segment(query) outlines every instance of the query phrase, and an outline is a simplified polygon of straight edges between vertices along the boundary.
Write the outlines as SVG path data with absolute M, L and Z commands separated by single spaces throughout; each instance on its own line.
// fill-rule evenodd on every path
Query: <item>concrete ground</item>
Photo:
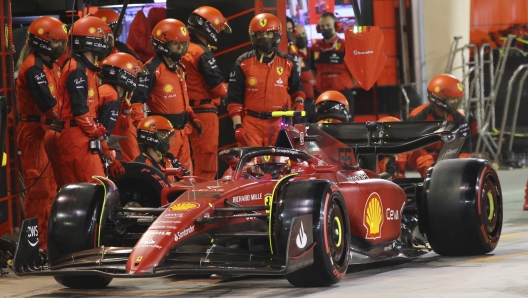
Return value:
M 146 279 L 115 279 L 105 290 L 75 290 L 64 288 L 55 282 L 52 277 L 17 277 L 11 270 L 8 275 L 0 276 L 0 297 L 123 297 L 170 296 L 191 297 L 288 297 L 297 296 L 314 297 L 488 297 L 528 297 L 528 211 L 522 211 L 524 196 L 525 184 L 528 177 L 528 169 L 499 170 L 504 199 L 504 223 L 501 240 L 498 246 L 491 254 L 475 257 L 441 257 L 432 252 L 413 260 L 397 260 L 357 266 L 350 266 L 344 280 L 334 286 L 326 288 L 294 288 L 284 278 L 272 277 L 198 278 L 174 276 Z

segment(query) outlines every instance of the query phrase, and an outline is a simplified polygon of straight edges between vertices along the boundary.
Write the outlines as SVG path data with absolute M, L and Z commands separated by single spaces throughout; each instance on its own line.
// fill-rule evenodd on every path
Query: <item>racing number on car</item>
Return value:
M 343 169 L 348 169 L 352 167 L 353 167 L 352 160 L 352 149 L 350 148 L 338 148 L 338 158 L 340 162 L 342 165 Z

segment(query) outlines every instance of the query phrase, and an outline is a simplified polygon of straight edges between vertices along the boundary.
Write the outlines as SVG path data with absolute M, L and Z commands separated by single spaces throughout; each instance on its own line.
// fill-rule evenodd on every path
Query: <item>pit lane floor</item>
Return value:
M 522 211 L 525 185 L 528 174 L 528 169 L 499 170 L 504 199 L 504 224 L 501 238 L 498 247 L 489 255 L 473 257 L 441 257 L 432 252 L 413 260 L 396 260 L 358 266 L 350 266 L 344 279 L 337 285 L 326 288 L 294 288 L 285 279 L 277 277 L 221 277 L 211 278 L 174 276 L 146 279 L 114 279 L 105 290 L 76 290 L 65 288 L 55 282 L 52 277 L 17 277 L 10 269 L 8 275 L 0 276 L 0 297 L 84 297 L 88 296 L 111 297 L 144 297 L 148 296 L 161 297 L 294 297 L 407 297 L 528 297 L 528 211 Z

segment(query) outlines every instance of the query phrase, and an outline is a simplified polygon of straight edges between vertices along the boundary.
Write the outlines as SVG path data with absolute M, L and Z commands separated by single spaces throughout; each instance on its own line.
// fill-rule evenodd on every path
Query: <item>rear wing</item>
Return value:
M 417 150 L 442 141 L 442 146 L 437 160 L 457 157 L 461 150 L 466 138 L 460 136 L 455 129 L 457 126 L 455 122 L 447 121 L 415 121 L 413 122 L 385 122 L 312 124 L 295 125 L 295 128 L 286 128 L 280 131 L 276 143 L 276 147 L 292 148 L 303 150 L 316 157 L 324 160 L 327 164 L 340 165 L 340 168 L 347 169 L 358 165 L 357 160 L 359 156 L 393 155 Z M 370 168 L 374 171 L 375 167 L 369 167 L 365 164 L 361 168 Z

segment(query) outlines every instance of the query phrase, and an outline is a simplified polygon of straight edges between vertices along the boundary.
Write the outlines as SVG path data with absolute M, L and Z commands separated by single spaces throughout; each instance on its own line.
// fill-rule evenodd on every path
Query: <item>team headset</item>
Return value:
M 334 27 L 336 31 L 336 33 L 340 33 L 343 32 L 343 26 L 342 22 L 338 21 L 334 15 L 333 14 L 331 15 L 327 15 L 330 16 L 334 19 Z M 316 26 L 316 31 L 317 33 L 321 33 L 321 29 L 318 23 Z

